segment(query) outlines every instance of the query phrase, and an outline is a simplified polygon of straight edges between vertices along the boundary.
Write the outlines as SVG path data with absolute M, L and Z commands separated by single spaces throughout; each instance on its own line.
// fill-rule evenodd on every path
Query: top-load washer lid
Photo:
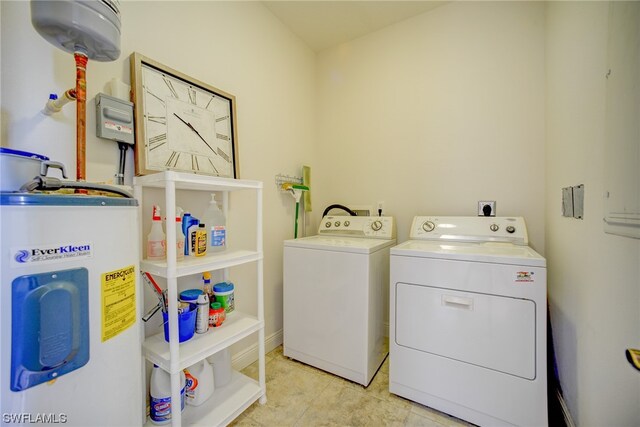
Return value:
M 546 259 L 527 246 L 522 246 L 506 243 L 485 242 L 483 243 L 430 241 L 410 240 L 391 248 L 391 256 L 397 255 L 401 256 L 481 262 L 537 267 L 546 267 Z
M 384 248 L 393 246 L 396 242 L 395 239 L 390 240 L 384 239 L 372 239 L 351 237 L 333 236 L 316 235 L 302 238 L 287 240 L 284 243 L 285 248 L 289 247 L 294 248 L 299 248 L 337 252 L 345 252 L 363 254 L 370 254 L 378 251 Z

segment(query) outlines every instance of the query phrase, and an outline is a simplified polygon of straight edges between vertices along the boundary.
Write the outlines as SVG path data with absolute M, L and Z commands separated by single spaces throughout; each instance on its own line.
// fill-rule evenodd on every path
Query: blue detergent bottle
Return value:
M 182 219 L 182 230 L 185 237 L 184 252 L 185 255 L 190 255 L 190 246 L 189 233 L 188 231 L 191 226 L 199 224 L 200 221 L 196 218 L 192 216 L 189 212 L 184 212 Z

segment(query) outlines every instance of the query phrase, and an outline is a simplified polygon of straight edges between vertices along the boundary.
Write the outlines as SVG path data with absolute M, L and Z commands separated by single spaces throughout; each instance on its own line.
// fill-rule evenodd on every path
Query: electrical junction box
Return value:
M 96 97 L 96 134 L 98 137 L 134 145 L 134 140 L 133 104 L 134 103 L 100 93 Z

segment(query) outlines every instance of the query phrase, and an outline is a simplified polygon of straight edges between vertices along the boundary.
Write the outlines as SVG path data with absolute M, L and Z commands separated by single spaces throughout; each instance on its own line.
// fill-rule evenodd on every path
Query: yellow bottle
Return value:
M 202 256 L 206 255 L 207 249 L 207 232 L 204 224 L 200 223 L 196 229 L 191 232 L 191 246 L 192 252 L 194 256 Z

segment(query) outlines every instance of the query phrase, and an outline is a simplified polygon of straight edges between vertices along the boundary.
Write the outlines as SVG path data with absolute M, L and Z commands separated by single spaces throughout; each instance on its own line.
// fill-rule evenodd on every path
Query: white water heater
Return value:
M 137 201 L 131 198 L 4 192 L 0 196 L 1 281 L 0 296 L 0 409 L 2 425 L 59 424 L 74 426 L 127 426 L 142 425 L 145 418 L 142 385 L 141 328 L 141 300 L 139 286 Z

